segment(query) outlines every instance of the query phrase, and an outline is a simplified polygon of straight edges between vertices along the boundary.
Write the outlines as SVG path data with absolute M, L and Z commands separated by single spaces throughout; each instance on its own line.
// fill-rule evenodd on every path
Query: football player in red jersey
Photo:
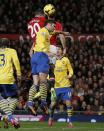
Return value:
M 57 47 L 57 43 L 58 45 L 57 39 L 59 38 L 60 41 L 63 48 L 63 55 L 67 54 L 66 53 L 66 42 L 65 35 L 63 34 L 54 34 L 56 35 L 52 35 L 50 39 L 50 44 L 51 42 L 50 48 L 50 52 L 54 54 L 50 57 L 50 76 L 49 74 L 50 78 L 52 77 L 53 79 L 54 73 L 53 75 L 53 70 L 56 59 Z M 47 12 L 45 13 L 45 10 L 47 6 L 50 6 L 50 4 L 49 4 L 45 5 L 45 6 L 43 10 L 44 12 L 48 19 L 55 20 L 55 13 L 49 15 Z M 58 32 L 63 31 L 63 28 L 61 23 L 57 21 L 55 21 L 55 31 L 60 31 Z M 53 4 L 52 7 L 56 10 Z
M 33 53 L 33 49 L 35 45 L 35 41 L 37 32 L 43 27 L 44 27 L 45 21 L 46 19 L 43 12 L 41 10 L 37 10 L 35 13 L 35 17 L 31 20 L 30 21 L 28 24 L 28 30 L 29 34 L 32 39 L 33 43 L 29 53 L 30 54 L 30 58 L 31 57 Z M 38 75 L 33 75 L 33 84 L 30 88 L 29 93 L 29 97 L 27 105 L 30 110 L 31 110 L 34 115 L 36 115 L 36 112 L 33 106 L 33 99 L 35 94 L 36 94 L 35 90 L 37 90 L 38 93 L 39 87 L 39 79 Z
M 57 46 L 57 38 L 58 36 L 64 49 L 64 55 L 66 52 L 66 48 L 65 39 L 65 35 L 61 34 L 56 35 L 58 34 L 56 34 L 52 36 L 50 40 L 51 44 L 52 45 Z M 63 30 L 62 25 L 61 23 L 56 21 L 55 28 L 56 31 L 62 31 Z M 48 19 L 54 19 L 54 17 L 50 16 L 49 15 Z
M 35 40 L 36 34 L 43 26 L 44 28 L 44 24 L 46 19 L 44 13 L 40 10 L 38 10 L 34 13 L 36 14 L 34 18 L 31 18 L 33 19 L 29 21 L 28 26 L 28 31 L 31 38 L 32 38 L 33 44 L 31 48 L 29 53 L 31 57 L 33 50 L 34 45 L 35 47 Z
M 50 47 L 56 48 L 55 47 L 57 46 L 57 37 L 59 37 L 61 43 L 64 50 L 63 51 L 65 55 L 66 51 L 66 48 L 65 35 L 60 33 L 61 34 L 57 34 L 53 35 L 52 36 L 50 40 L 51 45 L 54 45 Z M 63 31 L 63 28 L 61 23 L 57 21 L 56 22 L 55 27 L 55 31 Z M 49 15 L 47 14 L 48 19 L 55 20 L 55 14 L 54 14 L 50 15 L 52 14 Z M 54 6 L 55 5 L 52 5 L 54 8 L 56 10 Z M 47 5 L 43 8 L 45 9 L 45 8 Z M 49 3 L 48 5 L 50 5 Z M 52 48 L 50 48 L 50 49 L 51 49 Z

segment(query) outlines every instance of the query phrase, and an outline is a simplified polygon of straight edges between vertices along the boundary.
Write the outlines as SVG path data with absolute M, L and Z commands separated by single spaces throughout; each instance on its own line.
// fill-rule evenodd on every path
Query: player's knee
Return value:
M 39 77 L 40 82 L 46 82 L 47 80 L 47 74 L 43 73 L 41 73 L 40 72 Z

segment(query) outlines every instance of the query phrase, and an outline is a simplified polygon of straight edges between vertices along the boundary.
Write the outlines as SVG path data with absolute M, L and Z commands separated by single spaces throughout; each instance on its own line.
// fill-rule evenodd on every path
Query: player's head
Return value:
M 3 48 L 9 47 L 10 42 L 9 39 L 5 38 L 1 38 L 0 43 L 0 47 Z
M 62 56 L 63 54 L 63 49 L 62 45 L 57 45 L 57 56 Z
M 45 27 L 51 32 L 53 32 L 55 28 L 55 21 L 53 20 L 46 20 L 45 23 Z
M 56 10 L 54 5 L 50 4 L 48 4 L 44 6 L 43 10 L 45 15 L 49 18 L 53 18 L 55 15 Z
M 39 8 L 36 12 L 35 10 L 35 16 L 44 16 L 44 12 L 40 9 Z

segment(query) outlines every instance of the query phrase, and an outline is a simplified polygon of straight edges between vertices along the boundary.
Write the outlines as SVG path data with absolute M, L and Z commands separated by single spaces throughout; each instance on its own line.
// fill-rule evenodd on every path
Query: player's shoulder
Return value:
M 62 60 L 66 62 L 70 60 L 69 59 L 68 57 L 63 57 Z
M 49 31 L 44 27 L 42 28 L 41 28 L 39 32 L 43 32 L 47 33 Z
M 11 53 L 12 55 L 12 53 L 16 53 L 16 50 L 12 48 L 7 48 L 7 51 Z
M 28 23 L 28 24 L 32 24 L 36 19 L 36 17 L 32 18 Z
M 37 18 L 40 20 L 46 21 L 45 20 L 47 19 L 43 16 Z
M 43 16 L 39 17 L 35 17 L 31 19 L 28 23 L 29 24 L 31 24 L 35 22 L 35 23 L 39 23 L 41 21 L 45 21 L 47 19 Z
M 54 22 L 57 24 L 55 25 L 59 25 L 62 26 L 62 24 L 58 21 Z
M 43 27 L 36 33 L 39 33 L 45 31 L 45 28 Z
M 56 22 L 55 26 L 56 30 L 62 30 L 62 24 L 60 22 L 56 21 L 55 24 Z
M 37 37 L 43 36 L 44 37 L 47 33 L 46 27 L 45 29 L 44 27 L 40 29 L 37 33 Z

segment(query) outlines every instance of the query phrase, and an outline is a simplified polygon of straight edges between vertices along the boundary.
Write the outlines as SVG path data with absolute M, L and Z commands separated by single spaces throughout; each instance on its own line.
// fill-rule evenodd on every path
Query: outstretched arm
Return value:
M 57 34 L 62 34 L 66 36 L 69 35 L 69 32 L 62 31 L 56 30 L 55 29 L 54 34 L 59 35 Z
M 63 34 L 59 34 L 59 38 L 61 42 L 63 49 L 63 55 L 67 54 L 66 53 L 66 39 L 64 35 Z
M 32 56 L 34 45 L 34 43 L 33 43 L 29 52 L 30 58 Z

